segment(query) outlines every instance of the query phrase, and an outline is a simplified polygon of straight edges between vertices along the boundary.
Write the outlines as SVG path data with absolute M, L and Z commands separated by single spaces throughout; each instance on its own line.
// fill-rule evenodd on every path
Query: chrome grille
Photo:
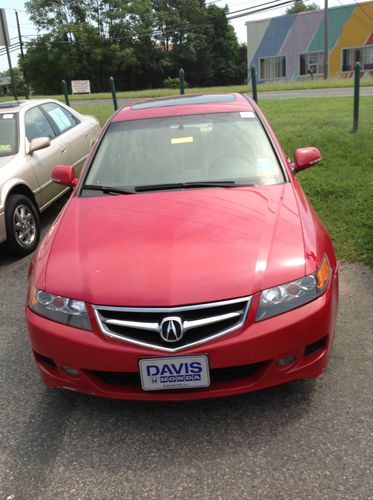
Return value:
M 169 308 L 146 308 L 93 306 L 96 317 L 101 330 L 104 335 L 120 340 L 151 348 L 169 352 L 173 352 L 204 343 L 238 329 L 244 324 L 250 305 L 251 297 L 242 298 L 224 301 Z M 163 329 L 169 325 L 171 320 L 180 330 L 183 336 L 179 339 L 168 338 Z

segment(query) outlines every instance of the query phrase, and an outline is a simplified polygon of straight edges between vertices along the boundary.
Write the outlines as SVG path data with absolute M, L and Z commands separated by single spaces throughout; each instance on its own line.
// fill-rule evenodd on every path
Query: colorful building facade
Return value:
M 323 72 L 324 42 L 324 10 L 318 10 L 291 14 L 264 20 L 247 22 L 248 70 L 253 65 L 257 68 L 258 82 L 292 81 L 297 80 L 308 80 L 312 78 L 322 78 Z M 373 77 L 373 1 L 357 4 L 332 7 L 328 9 L 328 74 L 329 78 L 350 78 L 353 74 L 353 70 L 356 60 L 361 63 L 362 77 Z

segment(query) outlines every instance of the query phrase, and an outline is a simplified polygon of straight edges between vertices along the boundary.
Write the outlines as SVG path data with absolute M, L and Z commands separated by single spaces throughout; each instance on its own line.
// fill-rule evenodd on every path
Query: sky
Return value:
M 15 14 L 16 9 L 18 12 L 22 34 L 25 38 L 35 36 L 38 32 L 29 19 L 25 10 L 24 2 L 20 0 L 0 0 L 0 8 L 6 9 L 6 14 L 8 25 L 9 35 L 11 39 L 11 43 L 16 42 L 18 37 Z M 286 7 L 274 9 L 257 14 L 248 15 L 231 21 L 236 31 L 237 37 L 240 42 L 246 42 L 246 30 L 245 23 L 248 21 L 273 17 L 281 15 L 285 13 Z M 219 6 L 228 5 L 230 12 L 264 3 L 268 0 L 206 0 L 207 4 L 212 2 Z M 336 6 L 343 4 L 351 4 L 355 0 L 329 0 L 329 7 Z M 0 71 L 8 70 L 8 64 L 6 55 L 0 55 Z M 11 53 L 12 65 L 17 66 L 18 52 Z M 311 0 L 323 7 L 324 4 L 323 0 Z

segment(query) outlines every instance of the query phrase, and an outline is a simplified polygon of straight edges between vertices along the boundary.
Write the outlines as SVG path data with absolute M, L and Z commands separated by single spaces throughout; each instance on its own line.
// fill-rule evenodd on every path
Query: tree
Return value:
M 212 5 L 207 6 L 203 0 L 28 0 L 26 7 L 31 19 L 44 34 L 27 44 L 27 52 L 22 64 L 36 93 L 59 93 L 61 79 L 90 79 L 92 91 L 108 90 L 107 77 L 114 76 L 119 90 L 160 87 L 167 76 L 176 77 L 181 67 L 185 70 L 188 82 L 193 85 L 223 84 L 244 82 L 246 73 L 246 55 L 226 17 L 227 9 Z
M 293 6 L 287 9 L 286 12 L 288 14 L 298 13 L 308 11 L 318 10 L 319 6 L 318 5 L 314 3 L 306 5 L 303 0 L 295 0 Z

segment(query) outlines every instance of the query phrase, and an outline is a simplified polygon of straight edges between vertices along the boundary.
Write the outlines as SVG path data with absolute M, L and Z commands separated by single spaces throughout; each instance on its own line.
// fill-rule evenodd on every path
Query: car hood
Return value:
M 202 189 L 117 196 L 102 196 L 72 199 L 39 251 L 38 260 L 44 261 L 36 284 L 49 292 L 87 301 L 94 304 L 120 306 L 170 306 L 221 300 L 250 295 L 257 291 L 301 277 L 305 274 L 305 255 L 301 223 L 292 184 L 259 187 Z

